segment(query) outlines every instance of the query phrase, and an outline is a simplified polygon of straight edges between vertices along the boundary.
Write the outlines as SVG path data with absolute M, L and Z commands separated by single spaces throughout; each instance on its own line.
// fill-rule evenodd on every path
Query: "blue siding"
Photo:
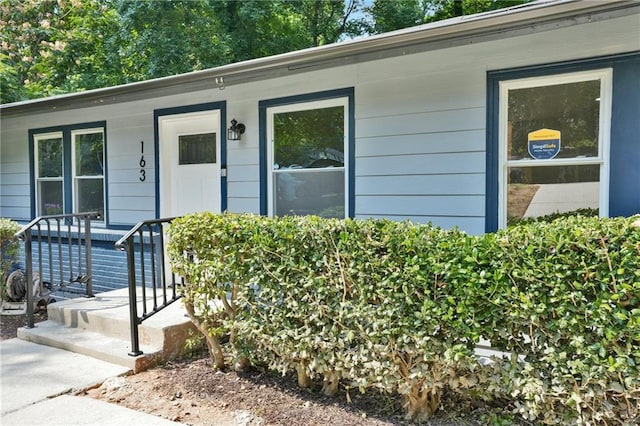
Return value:
M 93 288 L 95 293 L 128 287 L 128 282 L 126 253 L 115 249 L 114 243 L 110 241 L 92 241 L 92 266 Z M 38 254 L 37 244 L 34 240 L 33 245 L 33 272 L 40 272 L 45 281 L 52 281 L 57 283 L 59 271 L 58 266 L 59 261 L 57 245 L 51 249 L 54 277 L 49 277 L 49 254 L 47 246 L 43 243 L 41 264 Z M 62 244 L 63 273 L 68 276 L 68 244 Z M 72 247 L 74 275 L 78 275 L 77 264 L 77 247 Z M 20 267 L 25 267 L 24 248 L 22 248 L 20 258 Z M 79 288 L 83 286 L 73 284 L 72 288 Z M 84 247 L 82 262 L 84 266 Z M 64 280 L 70 277 L 64 276 Z
M 128 287 L 128 276 L 127 253 L 116 249 L 113 241 L 107 241 L 93 240 L 91 253 L 92 259 L 92 286 L 95 294 L 107 291 Z M 40 272 L 44 280 L 53 283 L 57 286 L 59 282 L 59 258 L 57 245 L 53 246 L 51 252 L 52 268 L 49 268 L 49 252 L 46 244 L 42 244 L 41 261 L 35 239 L 33 245 L 33 272 Z M 145 282 L 147 288 L 153 286 L 150 244 L 144 244 Z M 56 292 L 57 296 L 62 294 L 66 297 L 76 297 L 84 294 L 85 286 L 79 283 L 64 283 L 72 292 Z M 68 244 L 61 244 L 64 279 L 68 279 L 69 263 Z M 140 245 L 135 244 L 136 272 L 136 286 L 140 286 L 142 282 L 140 268 Z M 78 272 L 77 246 L 72 246 L 74 277 L 85 270 Z M 160 258 L 157 256 L 155 265 L 156 273 L 156 285 L 160 282 L 161 267 Z M 23 245 L 17 267 L 24 269 L 25 261 Z M 81 258 L 84 266 L 84 247 Z M 54 277 L 49 277 L 51 269 Z M 160 248 L 156 243 L 156 249 Z
M 94 241 L 92 244 L 92 266 L 93 282 L 94 292 L 116 289 L 128 287 L 127 262 L 126 253 L 122 251 L 116 250 L 113 242 L 100 242 Z

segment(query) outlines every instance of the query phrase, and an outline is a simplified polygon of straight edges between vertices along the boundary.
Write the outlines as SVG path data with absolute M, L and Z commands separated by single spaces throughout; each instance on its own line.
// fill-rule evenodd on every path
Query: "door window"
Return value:
M 197 134 L 181 135 L 178 137 L 179 165 L 202 164 L 207 164 L 216 163 L 216 133 L 204 133 L 202 134 Z

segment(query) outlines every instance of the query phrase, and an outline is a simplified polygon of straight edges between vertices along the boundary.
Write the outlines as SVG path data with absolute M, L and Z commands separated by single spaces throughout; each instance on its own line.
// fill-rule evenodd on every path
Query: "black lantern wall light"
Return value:
M 245 131 L 245 125 L 241 123 L 239 123 L 236 119 L 232 119 L 231 121 L 231 125 L 228 130 L 228 134 L 227 139 L 233 141 L 237 141 L 241 140 L 241 136 Z

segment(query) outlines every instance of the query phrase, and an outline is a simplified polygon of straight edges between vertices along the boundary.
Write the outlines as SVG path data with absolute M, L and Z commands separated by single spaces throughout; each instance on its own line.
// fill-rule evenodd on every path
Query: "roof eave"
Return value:
M 639 14 L 640 3 L 630 0 L 550 0 L 536 2 L 501 10 L 456 18 L 368 37 L 225 65 L 209 69 L 106 88 L 0 105 L 1 114 L 13 114 L 27 111 L 61 109 L 76 102 L 113 103 L 121 96 L 190 83 L 204 82 L 207 87 L 223 87 L 244 82 L 266 79 L 308 70 L 372 59 L 393 55 L 389 51 L 398 50 L 397 55 L 406 54 L 402 49 L 417 45 L 435 43 L 446 40 L 467 39 L 490 33 L 511 30 L 515 28 L 586 16 L 589 20 L 591 14 L 616 11 L 620 13 L 633 9 Z

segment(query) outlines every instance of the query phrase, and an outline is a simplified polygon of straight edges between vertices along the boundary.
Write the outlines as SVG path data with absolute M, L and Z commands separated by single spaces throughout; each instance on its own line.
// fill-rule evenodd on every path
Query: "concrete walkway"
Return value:
M 82 396 L 74 396 L 77 392 L 102 383 L 108 378 L 125 374 L 129 372 L 128 368 L 113 364 L 83 355 L 17 339 L 11 339 L 0 342 L 0 422 L 3 426 L 14 425 L 81 425 L 120 426 L 128 424 L 133 425 L 176 425 L 180 424 L 162 418 L 128 409 L 124 407 Z
M 598 208 L 599 204 L 599 182 L 585 182 L 583 183 L 547 184 L 541 184 L 538 189 L 526 211 L 523 217 L 536 217 L 551 214 L 558 212 L 566 212 L 586 207 L 593 208 Z

